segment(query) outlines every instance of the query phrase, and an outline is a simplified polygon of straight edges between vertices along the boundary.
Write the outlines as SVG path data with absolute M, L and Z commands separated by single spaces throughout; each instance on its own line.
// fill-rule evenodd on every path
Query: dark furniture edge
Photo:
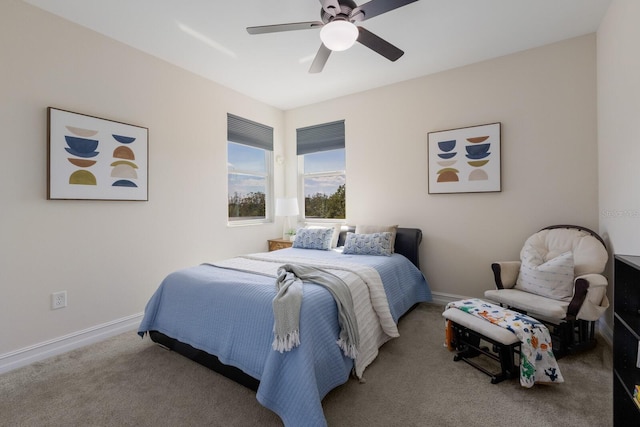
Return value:
M 232 380 L 254 391 L 258 390 L 259 380 L 247 374 L 243 371 L 233 366 L 224 364 L 215 356 L 177 340 L 157 331 L 149 331 L 149 336 L 151 340 L 168 349 L 176 352 L 214 371 L 219 373 Z

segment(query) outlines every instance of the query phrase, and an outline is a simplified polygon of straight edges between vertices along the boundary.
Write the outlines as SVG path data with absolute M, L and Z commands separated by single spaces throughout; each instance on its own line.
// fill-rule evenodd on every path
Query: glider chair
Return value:
M 604 242 L 600 236 L 587 228 L 571 225 L 557 225 L 544 228 L 527 239 L 520 253 L 520 261 L 495 262 L 492 266 L 497 289 L 486 291 L 484 295 L 486 299 L 512 309 L 529 315 L 544 323 L 548 328 L 552 338 L 553 350 L 556 358 L 595 346 L 595 323 L 610 305 L 606 295 L 607 280 L 602 274 L 608 259 L 608 254 Z

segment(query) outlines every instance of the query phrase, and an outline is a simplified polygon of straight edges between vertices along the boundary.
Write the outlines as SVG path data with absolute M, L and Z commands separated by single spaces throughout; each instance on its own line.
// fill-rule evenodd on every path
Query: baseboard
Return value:
M 597 321 L 597 331 L 607 344 L 611 347 L 613 346 L 613 332 L 611 328 L 604 322 L 601 320 Z
M 432 299 L 431 303 L 441 305 L 445 305 L 451 302 L 470 298 L 472 297 L 438 292 L 432 292 Z
M 98 342 L 127 331 L 136 330 L 142 319 L 144 313 L 139 313 L 96 326 L 14 351 L 0 355 L 0 374 L 73 350 L 91 344 Z

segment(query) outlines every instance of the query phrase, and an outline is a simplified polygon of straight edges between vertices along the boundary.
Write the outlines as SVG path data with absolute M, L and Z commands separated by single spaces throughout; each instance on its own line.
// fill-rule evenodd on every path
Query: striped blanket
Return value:
M 397 326 L 391 315 L 387 298 L 379 273 L 374 268 L 355 263 L 323 261 L 311 258 L 284 256 L 275 251 L 264 253 L 240 256 L 212 264 L 217 267 L 261 274 L 274 278 L 274 287 L 279 267 L 285 264 L 295 264 L 321 268 L 330 272 L 342 279 L 348 286 L 351 291 L 354 309 L 358 327 L 359 343 L 355 360 L 355 375 L 361 379 L 365 369 L 377 356 L 379 347 L 390 339 L 399 336 Z M 304 332 L 301 331 L 300 340 L 304 340 Z

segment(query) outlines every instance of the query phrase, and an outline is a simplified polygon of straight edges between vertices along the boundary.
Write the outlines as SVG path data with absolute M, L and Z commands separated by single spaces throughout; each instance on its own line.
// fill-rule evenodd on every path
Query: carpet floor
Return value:
M 453 362 L 453 354 L 443 347 L 444 325 L 441 305 L 421 304 L 399 322 L 400 337 L 384 344 L 378 357 L 364 373 L 365 383 L 352 379 L 330 392 L 322 402 L 328 426 L 456 426 L 515 425 L 531 427 L 606 427 L 612 425 L 612 362 L 611 349 L 602 338 L 594 349 L 560 359 L 558 363 L 565 380 L 561 385 L 537 385 L 530 389 L 521 387 L 517 378 L 492 385 L 488 377 L 463 362 Z M 74 351 L 0 375 L 0 426 L 282 426 L 279 417 L 258 403 L 254 392 L 178 354 L 166 350 L 132 331 Z

